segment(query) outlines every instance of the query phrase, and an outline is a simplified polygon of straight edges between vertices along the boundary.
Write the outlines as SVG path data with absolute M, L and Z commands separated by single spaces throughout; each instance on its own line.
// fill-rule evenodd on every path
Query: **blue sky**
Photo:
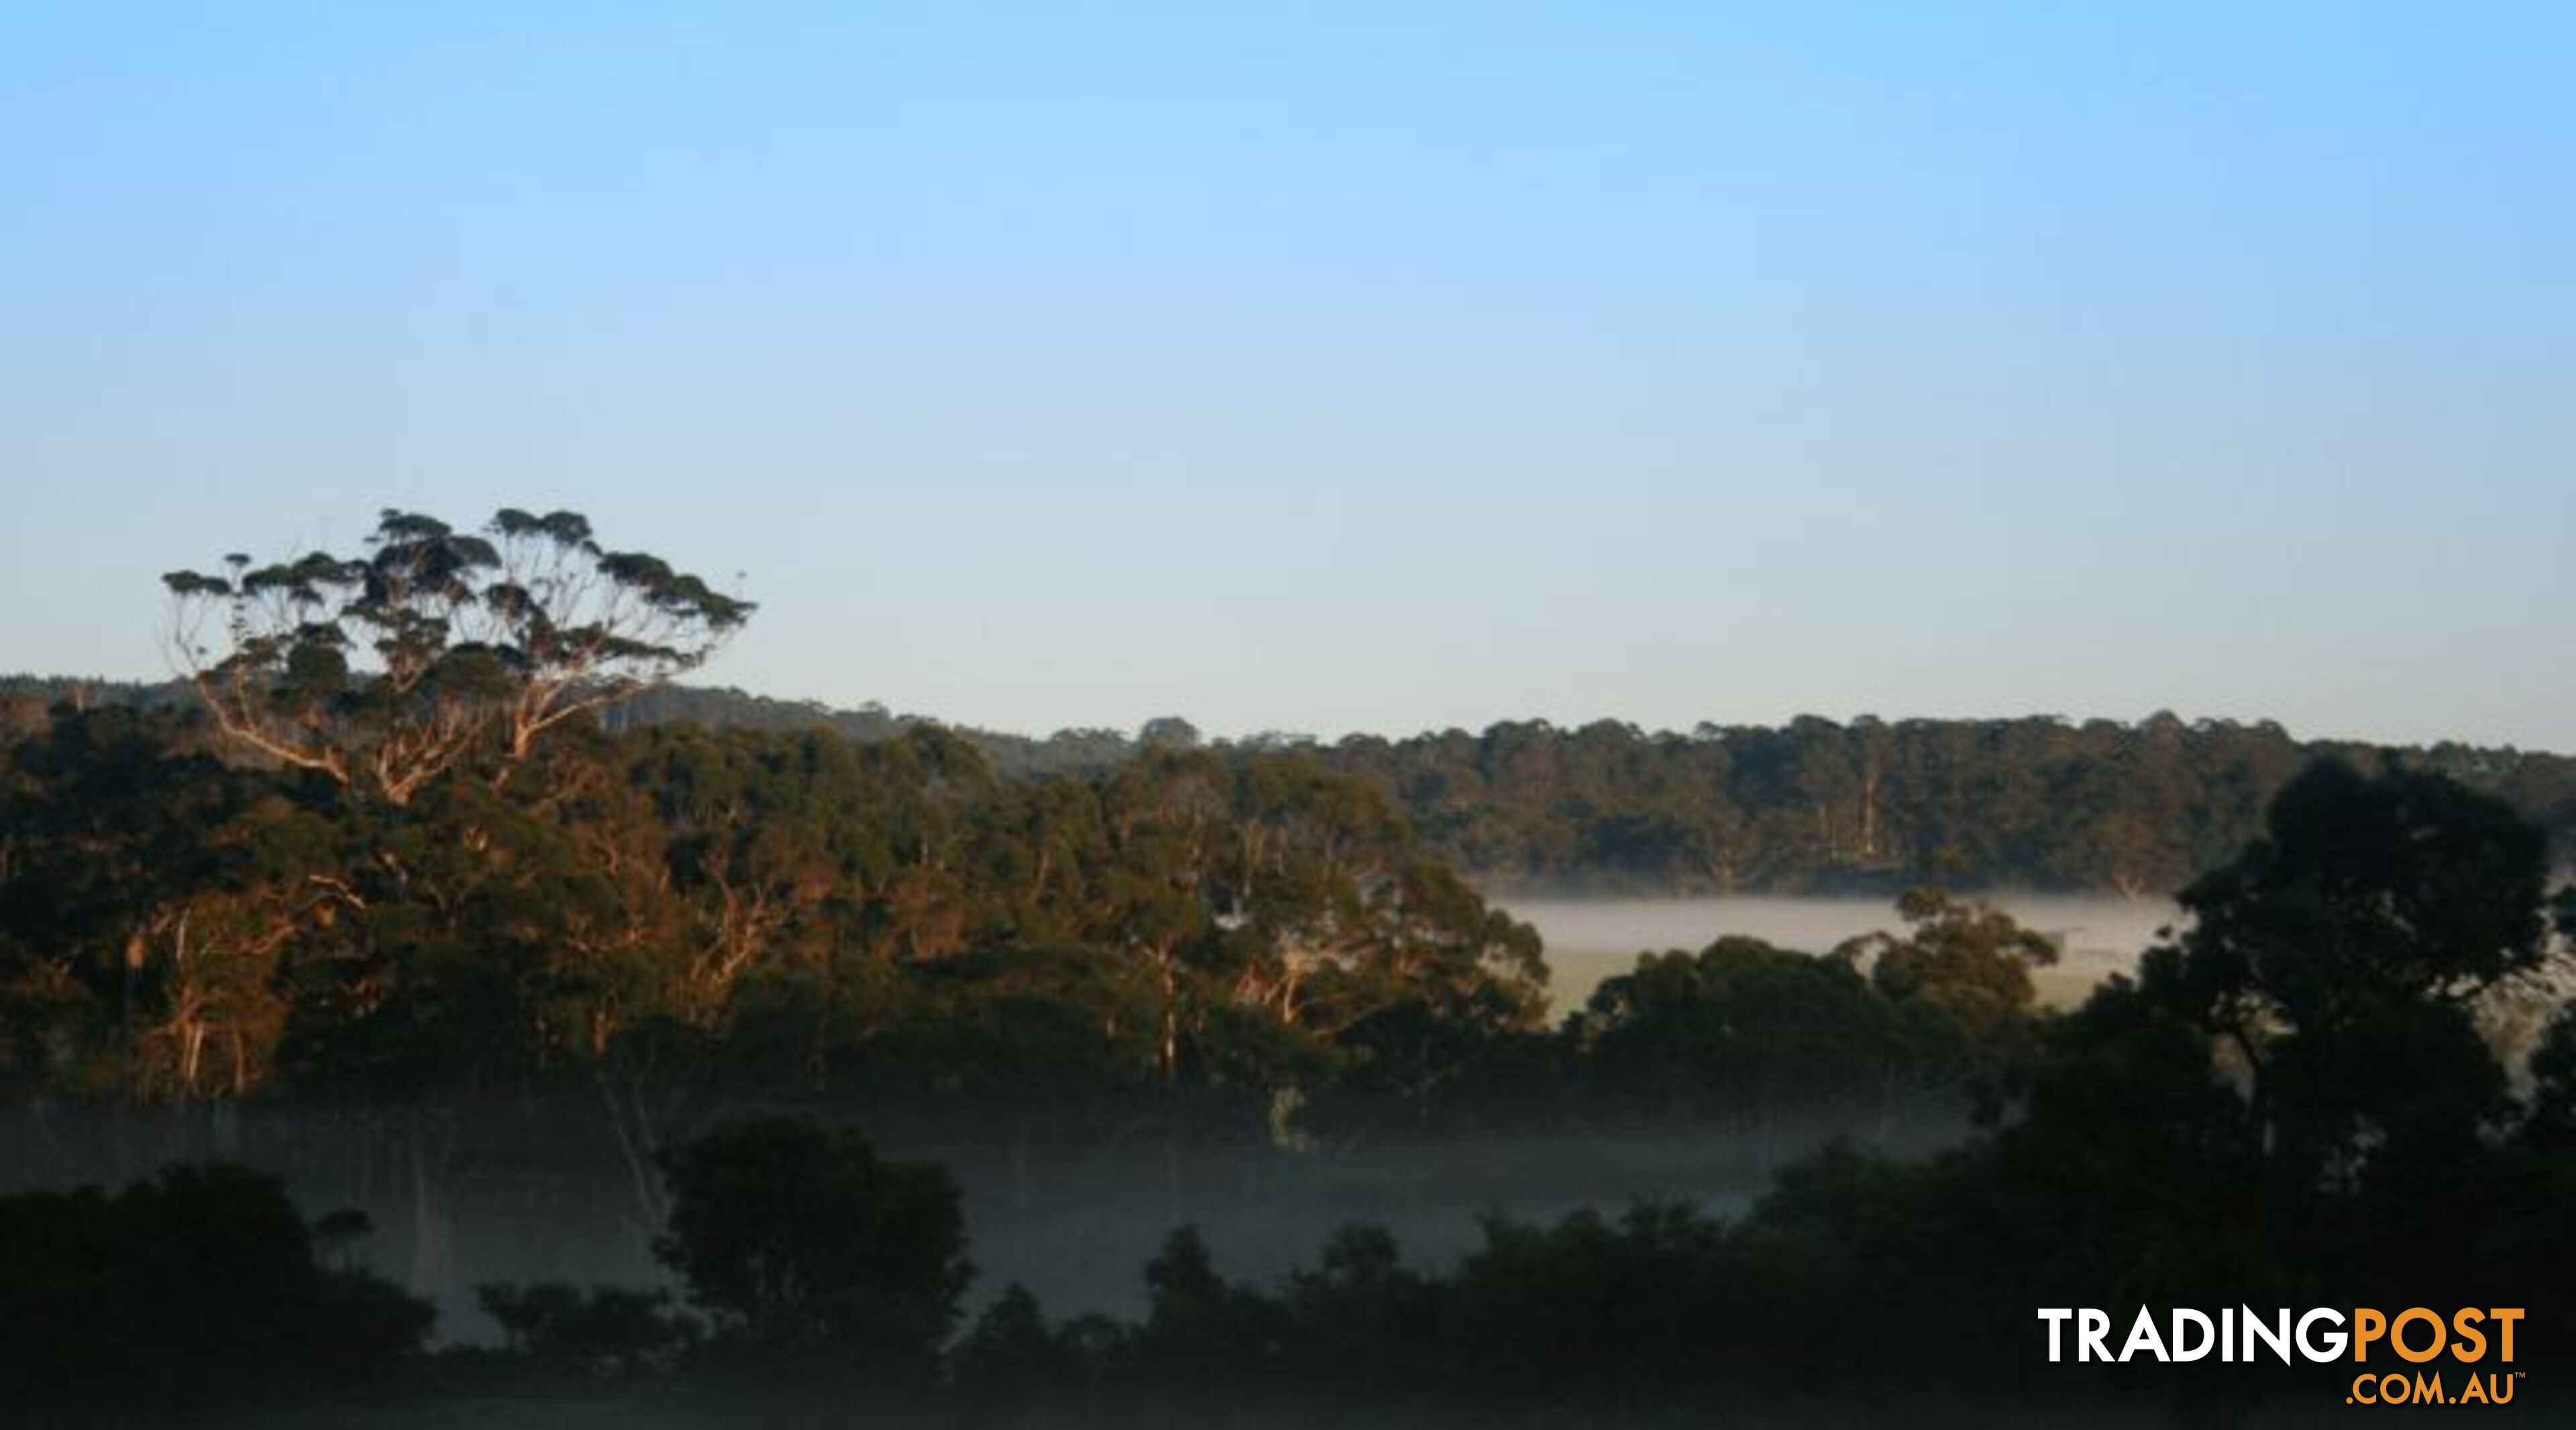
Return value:
M 0 590 L 0 669 L 157 676 L 163 569 L 354 542 L 388 504 L 476 521 L 498 506 L 565 507 L 762 603 L 710 680 L 1029 731 L 1185 714 L 1213 731 L 1398 732 L 1526 717 L 1678 727 L 1815 714 L 2277 717 L 2298 733 L 2576 747 L 2576 84 L 2576 6 L 2451 4 L 673 5 L 559 3 L 54 5 L 0 7 Z

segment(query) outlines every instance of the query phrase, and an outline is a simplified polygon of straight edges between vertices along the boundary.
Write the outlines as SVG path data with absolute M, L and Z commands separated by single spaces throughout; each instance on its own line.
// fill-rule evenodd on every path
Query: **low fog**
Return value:
M 1572 898 L 1504 893 L 1491 895 L 1499 907 L 1539 930 L 1546 944 L 1553 1014 L 1559 1018 L 1580 1010 L 1602 980 L 1628 971 L 1641 951 L 1698 950 L 1725 935 L 1751 936 L 1788 949 L 1822 953 L 1851 938 L 1877 932 L 1900 933 L 1904 927 L 1891 898 L 1821 898 L 1759 895 L 1682 898 Z M 2108 974 L 2129 969 L 2162 928 L 2180 919 L 2179 908 L 2167 899 L 2021 893 L 1986 896 L 1987 901 L 2060 944 L 2060 963 L 2034 972 L 2040 1000 L 2055 1007 L 2071 1005 Z
M 1902 1117 L 1826 1117 L 1790 1110 L 1746 1115 L 1731 1126 L 1422 1137 L 1357 1137 L 1332 1145 L 1218 1141 L 1153 1124 L 1072 1129 L 1031 1118 L 925 1128 L 879 1110 L 821 1107 L 821 1114 L 860 1128 L 887 1156 L 940 1162 L 962 1187 L 977 1277 L 967 1299 L 970 1315 L 1014 1280 L 1031 1288 L 1052 1315 L 1138 1315 L 1145 1304 L 1141 1269 L 1176 1226 L 1197 1225 L 1227 1276 L 1265 1284 L 1312 1260 L 1332 1230 L 1354 1221 L 1383 1225 L 1398 1235 L 1410 1264 L 1445 1266 L 1476 1243 L 1485 1215 L 1549 1222 L 1586 1206 L 1615 1210 L 1639 1201 L 1685 1202 L 1720 1216 L 1745 1210 L 1778 1168 L 1838 1137 L 1900 1153 L 1944 1146 L 1967 1130 L 1955 1108 L 1909 1108 Z M 639 1192 L 605 1113 L 561 1104 L 478 1107 L 423 1124 L 404 1110 L 86 1113 L 75 1119 L 20 1112 L 0 1123 L 0 1148 L 15 1185 L 125 1184 L 173 1161 L 223 1157 L 279 1175 L 308 1214 L 355 1206 L 376 1229 L 354 1249 L 357 1260 L 438 1304 L 440 1340 L 482 1343 L 498 1337 L 475 1303 L 475 1287 L 499 1281 L 669 1285 L 649 1251 L 659 1208 Z M 748 1105 L 706 1099 L 671 1124 L 674 1136 Z
M 1331 1231 L 1353 1221 L 1388 1226 L 1415 1265 L 1445 1265 L 1476 1244 L 1487 1215 L 1546 1222 L 1583 1207 L 1616 1209 L 1644 1200 L 1685 1202 L 1720 1216 L 1745 1210 L 1779 1167 L 1838 1138 L 1896 1153 L 1929 1151 L 1966 1135 L 1962 1108 L 1921 1104 L 1832 1116 L 1794 1108 L 1748 1110 L 1727 1124 L 1440 1135 L 1384 1133 L 1217 1143 L 1156 1122 L 1072 1125 L 1039 1113 L 931 1124 L 890 1109 L 819 1108 L 860 1128 L 889 1155 L 942 1163 L 964 1189 L 976 1276 L 969 1314 L 1014 1280 L 1030 1287 L 1053 1315 L 1136 1315 L 1145 1303 L 1140 1269 L 1175 1227 L 1197 1225 L 1227 1275 L 1264 1283 L 1310 1261 Z M 279 1174 L 310 1213 L 356 1206 L 375 1224 L 356 1257 L 439 1305 L 441 1339 L 483 1343 L 497 1333 L 475 1304 L 474 1287 L 499 1281 L 668 1285 L 649 1249 L 661 1208 L 605 1106 L 561 1100 L 437 1116 L 360 1107 L 328 1112 L 230 1108 L 50 1115 L 39 1105 L 0 1118 L 0 1149 L 14 1185 L 123 1184 L 174 1160 L 221 1157 Z M 1545 936 L 1556 1017 L 1579 1010 L 1599 981 L 1627 970 L 1641 951 L 1698 948 L 1735 933 L 1810 952 L 1901 924 L 1887 901 L 1772 897 L 1584 900 L 1505 897 L 1502 905 Z M 2022 895 L 1997 902 L 2066 946 L 2064 962 L 2038 976 L 2043 997 L 2062 1004 L 2131 959 L 2176 912 L 2164 901 Z M 742 1105 L 704 1096 L 662 1108 L 644 1136 L 677 1136 Z

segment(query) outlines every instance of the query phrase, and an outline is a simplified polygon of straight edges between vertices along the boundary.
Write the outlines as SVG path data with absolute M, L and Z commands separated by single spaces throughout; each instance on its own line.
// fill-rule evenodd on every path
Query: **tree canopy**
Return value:
M 317 771 L 344 785 L 358 783 L 399 806 L 496 731 L 505 760 L 522 760 L 543 731 L 701 665 L 755 608 L 650 554 L 606 549 L 580 514 L 503 509 L 479 532 L 461 532 L 431 516 L 388 509 L 355 558 L 319 551 L 263 565 L 238 552 L 224 558 L 220 575 L 180 569 L 162 578 L 176 605 L 173 647 L 196 693 L 228 737 L 288 766 Z

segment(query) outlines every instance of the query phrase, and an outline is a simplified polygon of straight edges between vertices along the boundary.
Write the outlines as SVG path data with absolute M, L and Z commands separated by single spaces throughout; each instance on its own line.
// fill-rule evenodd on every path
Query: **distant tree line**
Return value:
M 2296 741 L 2273 723 L 2190 722 L 2162 713 L 2137 724 L 2048 718 L 1832 722 L 1807 716 L 1780 728 L 1704 726 L 1685 736 L 1604 721 L 1569 731 L 1531 722 L 1390 741 L 1353 737 L 1331 751 L 1333 766 L 1386 783 L 1430 843 L 1489 885 L 1624 891 L 1894 891 L 1917 884 L 2169 895 L 2259 834 L 2265 805 L 2301 768 L 2326 757 L 2369 771 L 2394 765 L 2442 774 L 2503 798 L 2550 832 L 2563 852 L 2576 849 L 2576 759 L 2448 744 L 2417 750 Z
M 2547 833 L 2559 864 L 2576 863 L 2576 757 L 2450 742 L 2414 747 L 2295 739 L 2275 722 L 2187 721 L 2162 711 L 2136 723 L 2055 718 L 1833 721 L 1807 715 L 1780 727 L 1703 724 L 1685 735 L 1606 720 L 1568 729 L 1537 720 L 1395 738 L 1355 734 L 1329 746 L 1292 734 L 1205 743 L 1185 721 L 1159 720 L 1131 738 L 1108 730 L 1066 730 L 1042 740 L 961 728 L 1000 772 L 1021 773 L 1105 768 L 1145 747 L 1210 748 L 1238 759 L 1295 750 L 1382 786 L 1431 848 L 1486 888 L 1583 893 L 1896 892 L 1917 886 L 2170 895 L 2258 835 L 2267 802 L 2295 773 L 2324 758 L 2369 771 L 2394 767 L 2437 773 L 2504 800 Z M 649 692 L 615 718 L 780 729 L 826 727 L 869 740 L 928 722 L 868 706 L 855 712 L 676 685 Z
M 2186 721 L 2162 712 L 2142 721 L 1798 719 L 1783 727 L 1702 725 L 1686 735 L 1604 720 L 1574 729 L 1525 721 L 1397 739 L 1355 735 L 1329 745 L 1292 735 L 1206 742 L 1183 720 L 1156 721 L 1145 731 L 1065 730 L 1043 739 L 954 727 L 999 777 L 1100 773 L 1148 751 L 1204 750 L 1228 761 L 1302 752 L 1333 772 L 1361 776 L 1387 793 L 1428 848 L 1485 889 L 1579 893 L 1896 893 L 1916 885 L 2168 896 L 2258 833 L 2265 803 L 2295 772 L 2324 757 L 2372 770 L 2396 766 L 2442 774 L 2503 799 L 2546 831 L 2560 865 L 2576 861 L 2576 757 L 2447 742 L 2418 748 L 2295 739 L 2274 722 Z M 865 744 L 939 725 L 871 705 L 848 711 L 712 688 L 663 684 L 602 712 L 614 731 L 671 723 L 787 734 L 826 730 Z M 184 687 L 0 677 L 0 713 L 23 729 L 56 703 L 172 705 L 186 699 Z

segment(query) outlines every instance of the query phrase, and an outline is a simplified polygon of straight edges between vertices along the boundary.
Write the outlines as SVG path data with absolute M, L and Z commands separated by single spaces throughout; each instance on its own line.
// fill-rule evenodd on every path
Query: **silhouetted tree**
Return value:
M 1241 1389 L 1265 1384 L 1276 1371 L 1284 1348 L 1284 1316 L 1276 1302 L 1254 1290 L 1229 1283 L 1215 1269 L 1205 1241 L 1194 1225 L 1177 1228 L 1143 1270 L 1149 1296 L 1148 1315 L 1136 1338 L 1137 1368 L 1151 1381 L 1202 1388 Z
M 2423 1178 L 2452 1179 L 2477 1160 L 2482 1131 L 2507 1111 L 2505 1073 L 2477 1031 L 2472 1006 L 2486 992 L 2538 972 L 2554 957 L 2545 922 L 2546 850 L 2542 834 L 2502 803 L 2440 776 L 2400 770 L 2373 777 L 2331 760 L 2302 773 L 2273 800 L 2264 837 L 2182 894 L 2194 921 L 2173 947 L 2153 952 L 2143 964 L 2143 992 L 2221 1039 L 2247 1093 L 2246 1133 L 2260 1147 L 2281 1212 L 2310 1221 L 2351 1192 L 2385 1240 L 2412 1239 L 2429 1255 L 2441 1236 L 2439 1217 L 2462 1211 L 2465 1188 L 2425 1186 Z
M 670 1226 L 656 1253 L 680 1276 L 693 1303 L 712 1316 L 716 1333 L 764 1350 L 829 1354 L 868 1377 L 916 1382 L 929 1376 L 958 1316 L 958 1300 L 970 1276 L 958 1189 L 936 1165 L 882 1161 L 862 1137 L 805 1119 L 764 1115 L 722 1123 L 662 1155 L 671 1201 Z
M 993 1301 L 950 1355 L 955 1383 L 972 1391 L 1017 1396 L 1060 1392 L 1082 1385 L 1095 1370 L 1081 1345 L 1048 1322 L 1036 1297 L 1019 1283 L 1013 1282 Z

